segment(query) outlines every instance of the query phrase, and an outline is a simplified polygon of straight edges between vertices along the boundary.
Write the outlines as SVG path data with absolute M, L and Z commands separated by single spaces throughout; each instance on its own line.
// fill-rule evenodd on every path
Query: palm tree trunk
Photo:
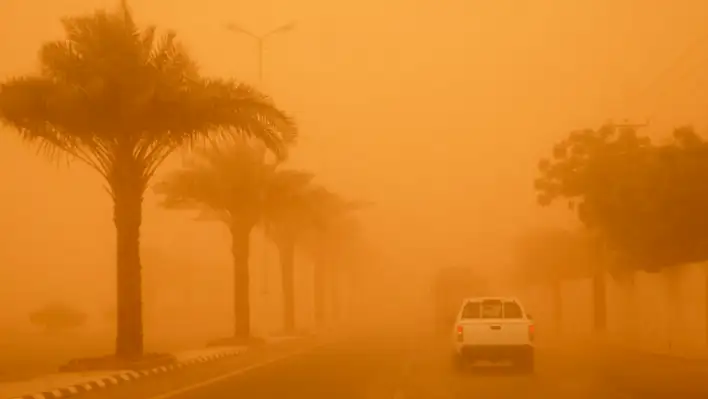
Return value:
M 234 280 L 234 339 L 246 341 L 250 338 L 250 288 L 249 261 L 250 235 L 252 227 L 237 223 L 233 223 L 230 227 L 232 239 L 232 249 L 234 272 L 233 276 Z
M 705 321 L 704 319 L 705 327 L 705 335 L 706 345 L 708 345 L 708 265 L 704 265 L 704 294 L 705 316 Z
M 141 175 L 127 171 L 124 175 L 117 176 L 111 183 L 114 200 L 114 222 L 116 229 L 117 252 L 116 256 L 117 284 L 117 317 L 116 356 L 123 359 L 135 359 L 141 357 L 144 351 L 143 336 L 142 284 L 141 265 L 139 248 L 142 205 L 144 186 Z
M 287 238 L 283 240 L 278 247 L 280 260 L 281 272 L 281 280 L 283 295 L 284 329 L 287 334 L 291 334 L 295 332 L 295 298 L 294 265 L 295 245 L 292 239 Z
M 325 273 L 326 269 L 324 256 L 319 255 L 314 263 L 314 306 L 315 320 L 318 327 L 323 327 L 325 323 L 326 289 Z
M 560 334 L 562 333 L 563 319 L 563 314 L 562 291 L 561 289 L 562 285 L 562 281 L 558 278 L 552 280 L 551 284 L 553 307 L 553 317 L 555 333 Z

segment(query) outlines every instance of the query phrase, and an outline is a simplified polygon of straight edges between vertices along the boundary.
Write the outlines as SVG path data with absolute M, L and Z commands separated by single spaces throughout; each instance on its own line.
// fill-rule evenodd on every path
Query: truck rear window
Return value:
M 524 317 L 523 312 L 520 306 L 515 302 L 505 302 L 503 306 L 504 306 L 503 313 L 505 319 L 520 319 Z
M 463 319 L 519 319 L 523 318 L 523 313 L 520 306 L 515 302 L 503 302 L 499 300 L 488 300 L 480 302 L 468 302 L 463 309 L 461 317 Z
M 465 306 L 463 310 L 461 318 L 464 319 L 477 319 L 481 318 L 481 307 L 479 302 L 468 302 Z

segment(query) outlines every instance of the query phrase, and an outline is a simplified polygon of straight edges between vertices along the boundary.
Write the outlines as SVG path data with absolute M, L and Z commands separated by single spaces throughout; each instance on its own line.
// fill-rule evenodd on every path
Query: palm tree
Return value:
M 351 213 L 370 205 L 370 203 L 361 201 L 349 201 L 324 188 L 320 187 L 310 192 L 310 201 L 316 211 L 313 215 L 313 221 L 310 228 L 304 231 L 300 239 L 303 247 L 314 262 L 314 292 L 315 318 L 318 325 L 323 326 L 325 322 L 325 315 L 327 292 L 337 293 L 336 264 L 341 264 L 346 257 L 347 250 L 353 242 L 357 242 L 361 235 L 361 226 Z M 332 296 L 332 305 L 335 315 L 338 311 L 338 304 L 336 296 Z M 331 287 L 326 286 L 329 282 Z
M 332 315 L 334 321 L 338 321 L 341 316 L 341 276 L 351 276 L 353 269 L 363 256 L 365 250 L 363 242 L 363 238 L 362 227 L 358 220 L 349 215 L 340 220 L 335 227 L 326 232 L 327 237 L 324 242 L 330 247 L 327 250 L 329 263 L 320 266 L 320 273 L 324 275 L 318 279 L 330 283 L 330 289 L 322 289 L 328 294 L 331 303 Z
M 240 342 L 250 339 L 250 318 L 249 253 L 250 235 L 254 227 L 263 220 L 265 213 L 275 214 L 273 207 L 282 206 L 290 197 L 285 191 L 309 182 L 312 175 L 302 172 L 277 169 L 279 164 L 265 162 L 266 150 L 243 141 L 227 147 L 214 147 L 199 152 L 188 166 L 173 173 L 155 187 L 157 193 L 164 195 L 163 207 L 172 208 L 197 208 L 202 210 L 201 219 L 221 221 L 226 224 L 231 234 L 234 269 L 234 338 Z
M 141 264 L 139 254 L 139 238 L 143 195 L 158 166 L 177 148 L 203 138 L 244 134 L 257 137 L 278 154 L 284 153 L 286 143 L 296 136 L 293 122 L 265 96 L 244 85 L 220 79 L 208 79 L 200 75 L 194 63 L 171 32 L 159 38 L 154 27 L 138 29 L 124 0 L 115 12 L 98 11 L 91 15 L 66 18 L 62 21 L 66 38 L 44 44 L 40 52 L 40 73 L 6 81 L 0 87 L 0 114 L 5 123 L 15 128 L 25 140 L 48 150 L 57 150 L 83 162 L 95 170 L 104 178 L 113 202 L 117 241 L 117 323 L 116 356 L 123 358 L 136 358 L 143 354 L 143 329 L 141 299 Z
M 262 220 L 265 230 L 278 249 L 283 297 L 284 323 L 284 329 L 287 334 L 295 333 L 295 255 L 297 240 L 302 231 L 313 226 L 316 222 L 317 198 L 312 195 L 314 187 L 312 183 L 313 175 L 305 172 L 292 170 L 277 169 L 266 189 L 266 195 L 263 209 Z

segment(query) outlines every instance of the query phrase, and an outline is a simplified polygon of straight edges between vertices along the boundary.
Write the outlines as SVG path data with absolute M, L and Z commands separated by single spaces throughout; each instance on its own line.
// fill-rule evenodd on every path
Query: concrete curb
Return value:
M 156 375 L 159 375 L 182 369 L 194 365 L 206 363 L 217 360 L 240 355 L 248 350 L 245 348 L 240 348 L 229 351 L 195 358 L 165 366 L 156 367 L 147 370 L 135 371 L 126 371 L 98 379 L 39 393 L 22 395 L 10 398 L 11 399 L 50 399 L 65 398 L 91 391 L 106 389 L 118 385 L 122 385 Z

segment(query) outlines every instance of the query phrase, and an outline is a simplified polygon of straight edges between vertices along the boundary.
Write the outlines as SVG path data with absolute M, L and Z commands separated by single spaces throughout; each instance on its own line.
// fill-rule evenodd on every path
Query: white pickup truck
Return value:
M 521 370 L 528 372 L 533 372 L 534 366 L 534 323 L 516 298 L 506 297 L 481 297 L 465 299 L 459 312 L 453 332 L 454 352 L 453 359 L 456 367 L 461 368 L 466 364 L 478 361 L 487 361 L 495 363 L 502 361 L 510 361 Z

